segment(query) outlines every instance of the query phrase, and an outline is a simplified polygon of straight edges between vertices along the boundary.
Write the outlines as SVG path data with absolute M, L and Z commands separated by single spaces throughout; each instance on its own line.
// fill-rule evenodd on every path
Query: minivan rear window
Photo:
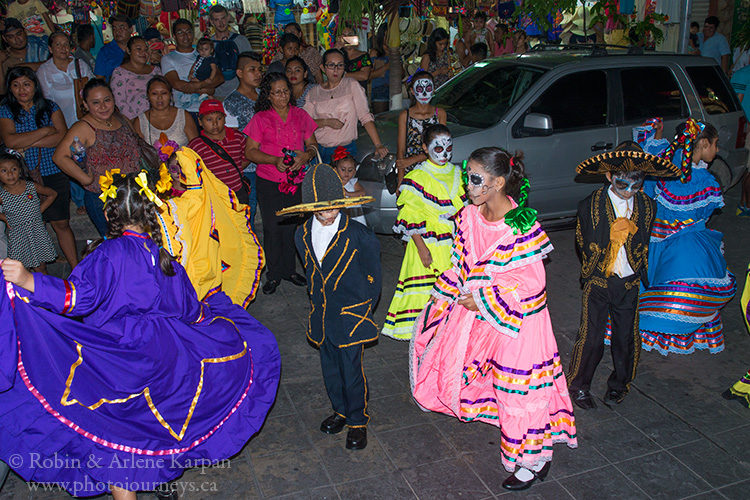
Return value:
M 719 114 L 738 111 L 736 97 L 726 81 L 726 78 L 721 75 L 719 66 L 696 66 L 685 68 L 694 85 L 703 106 L 708 114 Z
M 469 68 L 437 90 L 432 103 L 444 109 L 448 114 L 448 120 L 465 126 L 485 129 L 500 121 L 508 109 L 525 94 L 528 89 L 545 73 L 544 69 L 519 65 L 492 65 Z

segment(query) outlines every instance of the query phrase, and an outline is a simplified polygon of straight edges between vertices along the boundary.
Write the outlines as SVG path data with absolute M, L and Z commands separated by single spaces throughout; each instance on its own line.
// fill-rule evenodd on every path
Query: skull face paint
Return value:
M 438 165 L 443 165 L 450 161 L 452 157 L 452 137 L 447 134 L 440 134 L 433 138 L 428 145 L 428 156 L 431 161 Z
M 413 90 L 415 98 L 419 103 L 423 104 L 427 104 L 431 99 L 433 95 L 434 86 L 432 80 L 428 78 L 419 78 L 414 82 L 413 86 Z

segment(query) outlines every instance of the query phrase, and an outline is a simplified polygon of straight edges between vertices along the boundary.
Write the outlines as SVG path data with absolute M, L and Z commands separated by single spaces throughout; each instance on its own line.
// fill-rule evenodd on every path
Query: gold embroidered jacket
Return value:
M 375 340 L 379 330 L 373 319 L 373 313 L 381 291 L 380 245 L 377 239 L 370 229 L 341 213 L 338 232 L 334 236 L 320 264 L 314 254 L 311 235 L 312 217 L 297 229 L 295 237 L 296 247 L 302 258 L 305 268 L 311 305 L 307 335 L 310 341 L 319 346 L 326 338 L 337 347 L 345 347 Z
M 595 191 L 578 204 L 576 235 L 576 244 L 582 260 L 581 277 L 583 281 L 591 279 L 606 280 L 604 259 L 610 239 L 610 228 L 616 217 L 614 209 L 607 193 L 608 185 Z M 625 246 L 628 261 L 636 276 L 640 277 L 642 282 L 647 286 L 647 260 L 649 240 L 656 210 L 656 202 L 640 190 L 635 195 L 631 219 L 638 229 L 635 233 L 628 236 Z

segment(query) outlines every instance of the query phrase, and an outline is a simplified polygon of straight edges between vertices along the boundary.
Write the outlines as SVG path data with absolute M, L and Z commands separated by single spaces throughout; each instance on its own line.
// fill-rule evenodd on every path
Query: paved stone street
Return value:
M 178 483 L 187 490 L 181 498 L 300 498 L 333 499 L 377 498 L 390 499 L 518 498 L 541 499 L 679 499 L 746 499 L 750 497 L 750 409 L 722 399 L 719 394 L 742 375 L 750 364 L 750 342 L 739 307 L 739 294 L 724 310 L 726 349 L 716 356 L 701 352 L 687 357 L 643 352 L 633 390 L 622 404 L 610 410 L 601 403 L 597 410 L 576 412 L 579 446 L 575 451 L 557 445 L 549 478 L 523 493 L 508 493 L 500 487 L 507 474 L 500 465 L 497 428 L 481 423 L 461 423 L 454 418 L 420 411 L 410 398 L 407 363 L 408 343 L 383 338 L 365 352 L 365 367 L 370 389 L 369 411 L 371 415 L 367 450 L 350 452 L 344 448 L 345 432 L 335 436 L 323 435 L 317 428 L 330 411 L 320 372 L 318 352 L 304 339 L 309 304 L 304 290 L 285 282 L 274 296 L 260 294 L 248 310 L 276 334 L 283 358 L 282 379 L 277 401 L 262 430 L 235 459 L 219 468 L 187 471 Z M 574 250 L 574 232 L 569 229 L 550 233 L 555 249 L 547 265 L 549 304 L 562 360 L 566 366 L 579 322 L 579 263 Z M 725 234 L 726 255 L 741 292 L 750 255 L 750 221 L 733 215 L 740 191 L 735 187 L 727 196 L 727 209 L 710 224 Z M 381 236 L 385 288 L 375 319 L 382 323 L 397 277 L 403 251 L 397 239 Z M 1 495 L 16 498 L 69 498 L 66 494 L 34 492 L 12 473 Z M 606 355 L 594 381 L 593 391 L 602 396 L 612 363 Z M 76 229 L 88 222 L 77 219 Z M 144 493 L 138 498 L 154 498 Z

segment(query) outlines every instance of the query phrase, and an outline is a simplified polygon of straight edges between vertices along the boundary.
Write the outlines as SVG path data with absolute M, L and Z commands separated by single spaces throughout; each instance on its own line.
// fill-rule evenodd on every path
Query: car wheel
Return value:
M 720 185 L 723 192 L 726 192 L 732 185 L 732 175 L 731 170 L 724 160 L 720 158 L 716 158 L 711 164 L 708 169 L 710 173 L 714 176 Z

